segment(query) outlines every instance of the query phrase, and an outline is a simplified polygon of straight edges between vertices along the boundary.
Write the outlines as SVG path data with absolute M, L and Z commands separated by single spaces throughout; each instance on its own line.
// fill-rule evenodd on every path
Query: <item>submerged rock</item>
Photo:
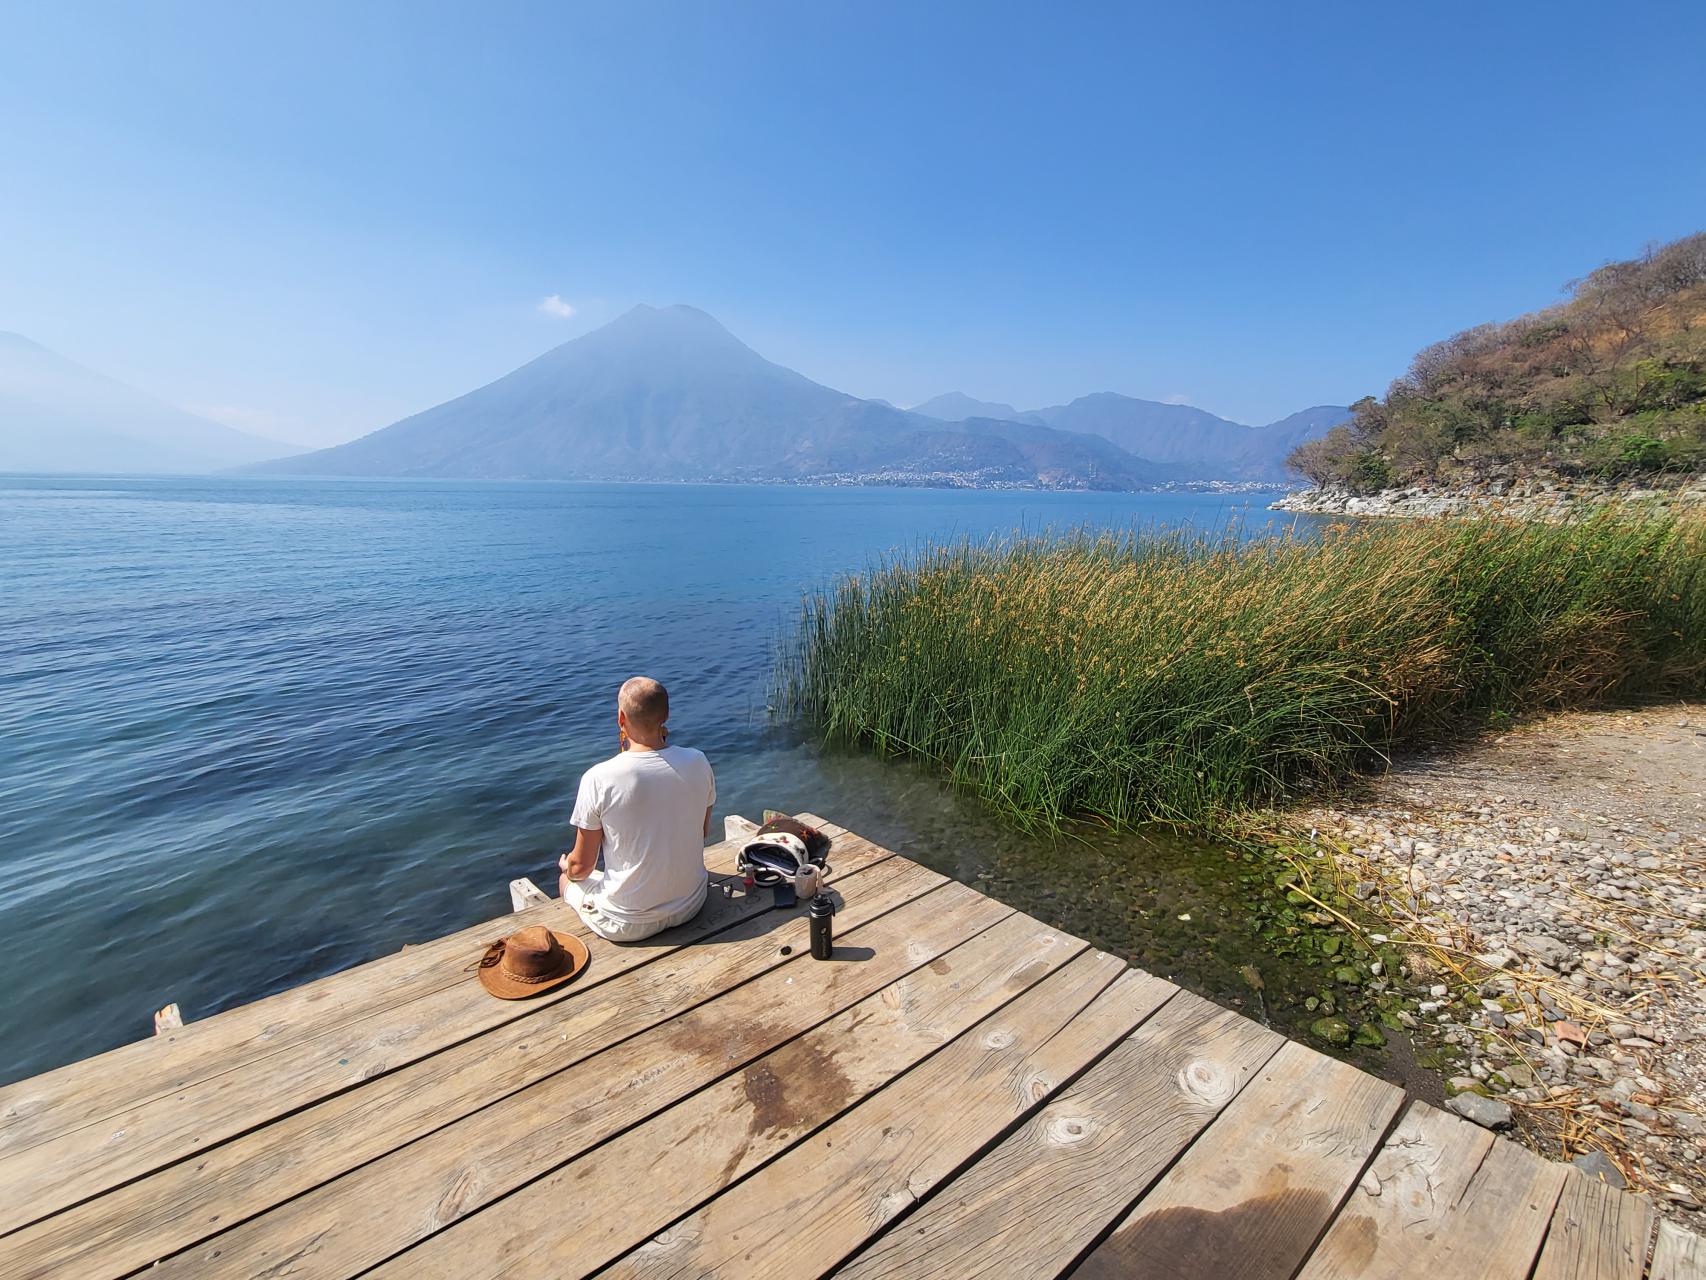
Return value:
M 1330 1044 L 1341 1046 L 1349 1044 L 1352 1038 L 1352 1029 L 1346 1020 L 1337 1016 L 1320 1018 L 1311 1024 L 1311 1033 Z

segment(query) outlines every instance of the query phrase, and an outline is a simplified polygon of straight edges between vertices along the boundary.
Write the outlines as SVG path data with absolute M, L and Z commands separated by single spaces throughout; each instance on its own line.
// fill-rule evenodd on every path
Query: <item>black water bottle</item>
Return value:
M 812 898 L 809 908 L 810 948 L 812 956 L 819 960 L 831 959 L 833 949 L 832 917 L 836 908 L 828 895 L 820 892 Z

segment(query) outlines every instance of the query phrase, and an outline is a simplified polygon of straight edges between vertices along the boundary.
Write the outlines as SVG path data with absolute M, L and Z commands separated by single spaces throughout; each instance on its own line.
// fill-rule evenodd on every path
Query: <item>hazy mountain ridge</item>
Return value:
M 1043 424 L 1062 430 L 1101 437 L 1179 480 L 1280 480 L 1286 476 L 1285 459 L 1299 444 L 1319 437 L 1351 415 L 1347 406 L 1315 406 L 1260 428 L 1237 423 L 1189 405 L 1150 401 L 1109 392 L 1092 393 L 1065 404 L 1018 412 L 1003 404 L 978 401 L 959 392 L 948 392 L 916 406 L 914 412 L 928 412 L 953 422 L 966 409 L 1005 410 L 1007 420 Z
M 1040 421 L 1033 414 L 1018 410 L 1011 405 L 999 402 L 981 401 L 957 391 L 940 394 L 910 408 L 910 412 L 950 422 L 961 422 L 975 418 L 1009 421 Z
M 1168 432 L 1206 420 L 1236 433 L 1226 466 L 1190 452 L 1156 460 L 1137 454 L 1112 433 L 1129 425 L 1130 407 L 1150 404 L 1125 397 L 1095 396 L 1031 415 L 952 392 L 909 411 L 834 390 L 760 356 L 707 314 L 690 306 L 639 306 L 599 329 L 556 347 L 492 383 L 342 446 L 253 469 L 276 474 L 577 480 L 796 480 L 1136 489 L 1182 480 L 1276 476 L 1264 435 L 1186 406 L 1159 406 Z M 1276 458 L 1298 443 L 1289 437 Z
M 17 334 L 0 332 L 0 470 L 159 473 L 207 472 L 299 452 L 298 447 L 253 436 L 172 407 L 136 389 L 87 368 Z
M 882 478 L 895 481 L 1134 488 L 1164 480 L 1163 474 L 1099 439 L 1081 439 L 1033 423 L 949 424 L 833 390 L 761 357 L 705 313 L 690 307 L 637 307 L 605 327 L 563 344 L 490 384 L 342 446 L 256 468 L 267 473 L 653 481 Z
M 1346 412 L 1330 407 L 1302 412 L 1267 428 L 1246 428 L 1189 406 L 1155 403 L 1103 392 L 1030 413 L 950 392 L 910 411 L 837 391 L 760 356 L 702 310 L 681 306 L 634 308 L 609 324 L 547 351 L 501 378 L 341 446 L 305 453 L 194 417 L 10 334 L 0 339 L 0 469 L 188 473 L 235 467 L 260 474 L 608 481 L 790 481 L 1142 490 L 1176 482 L 1277 479 L 1284 453 L 1337 423 Z

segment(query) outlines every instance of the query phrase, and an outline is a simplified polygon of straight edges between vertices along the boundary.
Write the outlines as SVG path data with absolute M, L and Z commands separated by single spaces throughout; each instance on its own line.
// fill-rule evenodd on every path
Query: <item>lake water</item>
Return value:
M 672 740 L 706 750 L 720 779 L 717 814 L 810 809 L 1000 894 L 1201 989 L 1218 990 L 1245 956 L 1232 904 L 1215 902 L 1217 868 L 1196 848 L 1138 838 L 1059 848 L 1045 854 L 915 768 L 820 751 L 798 731 L 767 716 L 765 695 L 777 644 L 805 589 L 921 540 L 1076 525 L 1269 523 L 1265 497 L 799 488 L 0 477 L 0 932 L 13 973 L 0 989 L 0 1083 L 149 1035 L 151 1010 L 175 1000 L 191 1020 L 507 911 L 507 881 L 528 874 L 551 891 L 578 774 L 615 749 L 614 690 L 631 673 L 655 674 L 672 690 Z M 1196 935 L 1166 939 L 1144 924 L 1194 906 Z

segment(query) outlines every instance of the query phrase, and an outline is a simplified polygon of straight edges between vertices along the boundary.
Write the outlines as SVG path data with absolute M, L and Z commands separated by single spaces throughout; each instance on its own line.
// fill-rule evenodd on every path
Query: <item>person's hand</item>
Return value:
M 565 873 L 568 871 L 570 863 L 570 853 L 566 851 L 560 854 L 558 865 L 561 871 Z

